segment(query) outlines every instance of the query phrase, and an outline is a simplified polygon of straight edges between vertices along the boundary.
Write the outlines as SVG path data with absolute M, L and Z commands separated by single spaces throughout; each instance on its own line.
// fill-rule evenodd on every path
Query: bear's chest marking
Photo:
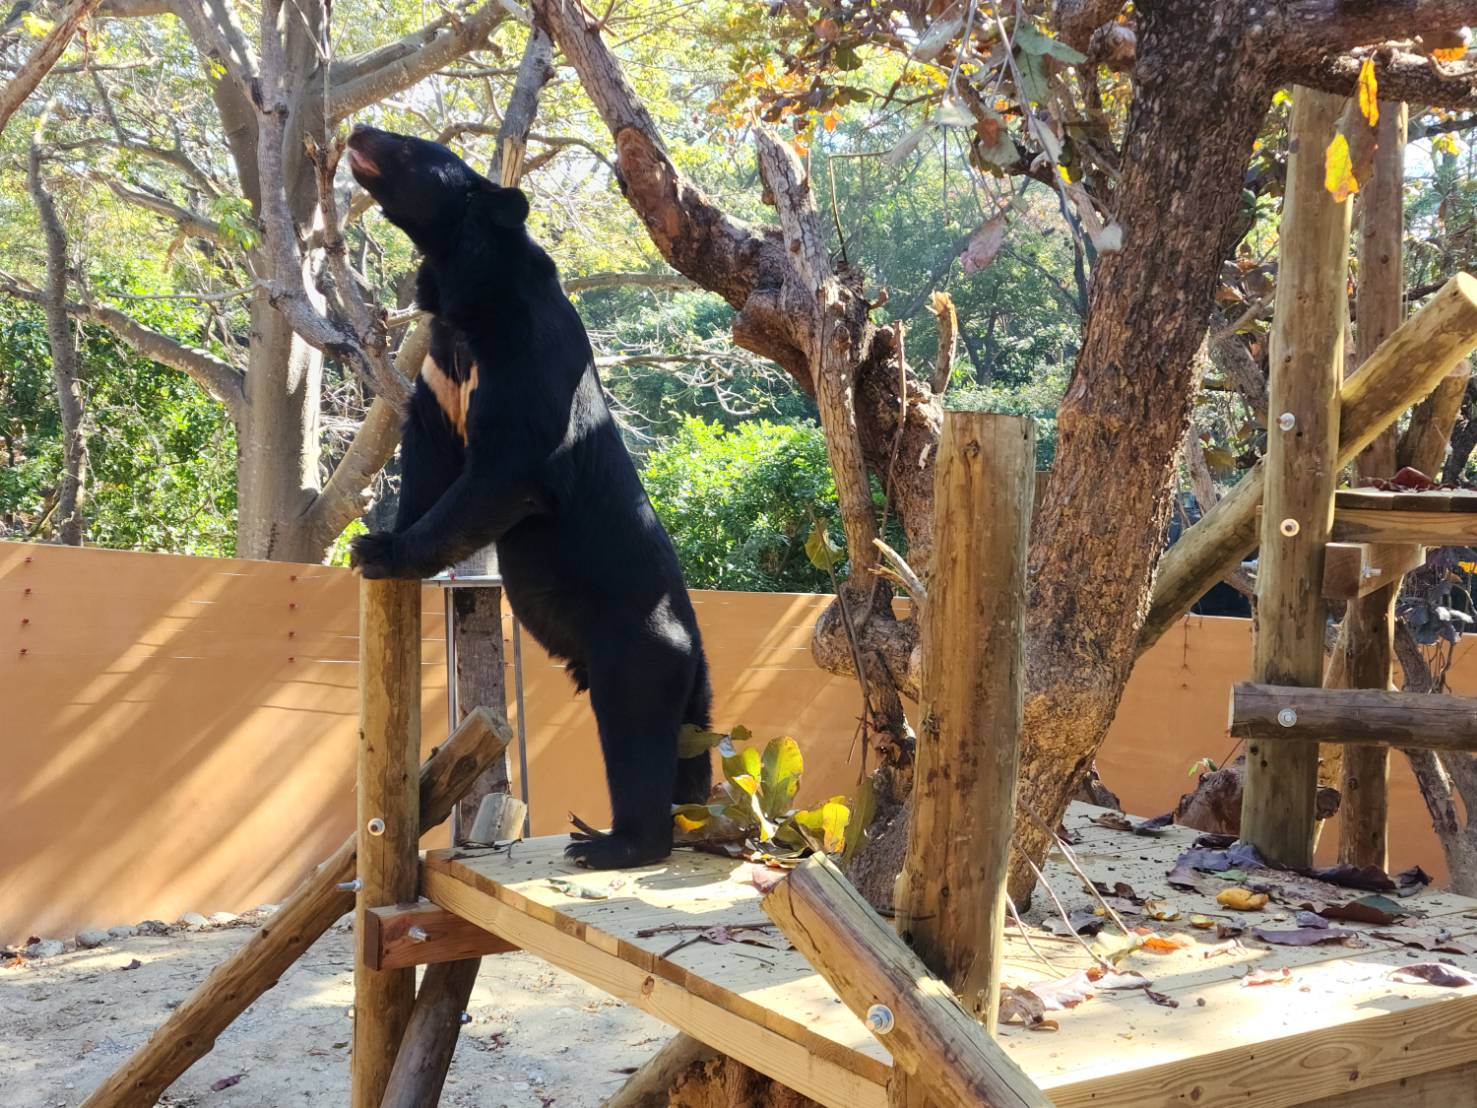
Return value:
M 459 381 L 445 372 L 432 356 L 428 355 L 424 358 L 419 374 L 435 396 L 440 407 L 465 445 L 468 441 L 467 418 L 471 395 L 477 388 L 479 379 L 477 364 L 472 362 L 466 381 Z

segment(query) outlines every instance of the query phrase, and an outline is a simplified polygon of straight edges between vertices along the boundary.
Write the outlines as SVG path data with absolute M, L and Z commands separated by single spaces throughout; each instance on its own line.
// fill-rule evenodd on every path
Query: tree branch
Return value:
M 571 294 L 620 287 L 638 287 L 659 290 L 681 291 L 700 288 L 695 282 L 681 274 L 651 273 L 606 272 L 572 278 L 563 282 L 564 292 Z
M 1114 20 L 1124 6 L 1124 0 L 1054 0 L 1052 7 L 1052 20 L 1061 38 L 1068 44 L 1085 53 L 1095 32 L 1100 27 Z
M 1346 0 L 1300 0 L 1285 6 L 1285 33 L 1279 37 L 1279 48 L 1300 52 L 1330 53 L 1401 39 L 1407 39 L 1413 34 L 1427 35 L 1439 32 L 1456 32 L 1477 21 L 1477 4 L 1470 0 L 1384 0 L 1357 2 Z
M 29 56 L 18 72 L 0 90 L 0 134 L 3 132 L 11 117 L 32 93 L 60 58 L 81 24 L 98 5 L 99 0 L 73 0 L 72 4 L 59 16 L 55 24 Z
M 236 425 L 240 428 L 245 412 L 244 375 L 233 366 L 204 350 L 184 344 L 138 322 L 117 309 L 90 301 L 83 303 L 68 301 L 65 305 L 66 311 L 74 317 L 103 326 L 143 356 L 187 374 L 211 396 L 226 407 Z M 23 284 L 11 275 L 0 272 L 0 291 L 18 299 L 45 307 L 45 293 Z
M 419 81 L 456 59 L 481 47 L 498 24 L 510 14 L 517 15 L 519 10 L 507 0 L 488 0 L 479 9 L 462 19 L 438 23 L 406 37 L 399 42 L 343 63 L 337 71 L 329 94 L 328 109 L 330 125 Z
M 490 163 L 489 177 L 503 186 L 515 186 L 523 176 L 525 152 L 543 88 L 553 78 L 552 43 L 543 24 L 535 24 L 531 31 L 497 136 L 498 144 Z
M 146 189 L 130 185 L 111 176 L 101 173 L 89 173 L 89 180 L 106 185 L 121 201 L 152 211 L 172 221 L 187 235 L 207 240 L 218 245 L 228 245 L 230 240 L 219 223 L 191 210 L 176 204 L 166 198 Z
M 1380 98 L 1448 108 L 1477 108 L 1477 63 L 1440 63 L 1422 55 L 1390 49 L 1361 50 L 1342 56 L 1320 56 L 1288 68 L 1287 79 L 1326 91 L 1350 95 L 1354 94 L 1363 60 L 1373 57 Z

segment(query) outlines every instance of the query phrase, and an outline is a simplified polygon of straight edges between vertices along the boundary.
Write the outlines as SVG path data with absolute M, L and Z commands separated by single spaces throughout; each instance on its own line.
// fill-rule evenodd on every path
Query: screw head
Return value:
M 1298 719 L 1296 711 L 1291 708 L 1283 708 L 1278 712 L 1277 719 L 1279 724 L 1284 727 L 1291 727 L 1295 725 Z
M 386 827 L 384 820 L 378 817 L 374 817 L 367 822 L 366 829 L 371 836 L 380 836 L 384 834 Z
M 882 1004 L 874 1004 L 867 1011 L 864 1021 L 875 1034 L 883 1035 L 889 1033 L 895 1025 L 894 1015 L 890 1008 Z
M 1296 418 L 1294 414 L 1290 412 L 1284 412 L 1278 417 L 1277 424 L 1280 430 L 1285 432 L 1293 430 L 1296 425 Z
M 1300 525 L 1297 520 L 1289 518 L 1281 521 L 1279 529 L 1281 534 L 1286 537 L 1295 537 L 1300 531 Z

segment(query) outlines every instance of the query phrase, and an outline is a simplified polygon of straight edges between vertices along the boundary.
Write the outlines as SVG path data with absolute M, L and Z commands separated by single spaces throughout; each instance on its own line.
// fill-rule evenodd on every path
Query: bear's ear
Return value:
M 511 229 L 523 225 L 530 211 L 530 206 L 526 195 L 517 187 L 501 187 L 488 182 L 484 188 L 484 203 L 495 224 L 502 227 Z

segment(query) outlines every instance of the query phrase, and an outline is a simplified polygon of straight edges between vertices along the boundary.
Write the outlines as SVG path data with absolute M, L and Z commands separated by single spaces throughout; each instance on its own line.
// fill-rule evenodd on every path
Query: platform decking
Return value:
M 1269 947 L 1248 937 L 1251 926 L 1293 928 L 1292 910 L 1274 905 L 1262 912 L 1233 913 L 1206 896 L 1172 889 L 1165 875 L 1196 834 L 1176 827 L 1150 838 L 1094 825 L 1092 809 L 1074 805 L 1066 826 L 1083 837 L 1074 852 L 1095 882 L 1127 882 L 1139 896 L 1167 900 L 1182 914 L 1175 922 L 1130 921 L 1192 936 L 1195 946 L 1170 954 L 1135 951 L 1122 965 L 1150 979 L 1153 990 L 1179 1003 L 1173 1008 L 1153 1002 L 1142 989 L 1101 992 L 1073 1009 L 1049 1013 L 1061 1026 L 1055 1033 L 1003 1026 L 1000 1041 L 1058 1106 L 1257 1105 L 1369 1106 L 1398 1100 L 1403 1106 L 1477 1104 L 1477 988 L 1448 988 L 1392 981 L 1393 967 L 1440 959 L 1477 972 L 1477 956 L 1430 953 L 1371 937 L 1372 926 L 1335 922 L 1334 926 L 1365 932 L 1366 946 Z M 766 924 L 747 863 L 680 851 L 662 865 L 621 873 L 590 873 L 563 863 L 563 836 L 518 843 L 510 854 L 479 850 L 433 851 L 426 857 L 423 892 L 442 906 L 829 1106 L 884 1108 L 888 1054 L 775 930 L 733 932 L 738 924 Z M 1031 939 L 1052 965 L 1045 965 L 1008 926 L 1005 982 L 1020 985 L 1073 973 L 1090 963 L 1076 942 L 1035 932 Z M 1426 915 L 1403 923 L 1477 939 L 1477 901 L 1426 891 L 1401 903 Z M 1243 947 L 1233 948 L 1186 923 L 1195 912 L 1247 926 Z M 1089 908 L 1092 902 L 1059 858 L 1046 871 L 1069 909 Z M 697 941 L 672 952 L 672 946 L 716 926 L 767 945 Z M 1291 969 L 1288 983 L 1247 988 L 1240 979 L 1253 969 Z M 560 889 L 550 879 L 604 896 L 591 900 Z M 1204 874 L 1212 891 L 1223 883 Z

